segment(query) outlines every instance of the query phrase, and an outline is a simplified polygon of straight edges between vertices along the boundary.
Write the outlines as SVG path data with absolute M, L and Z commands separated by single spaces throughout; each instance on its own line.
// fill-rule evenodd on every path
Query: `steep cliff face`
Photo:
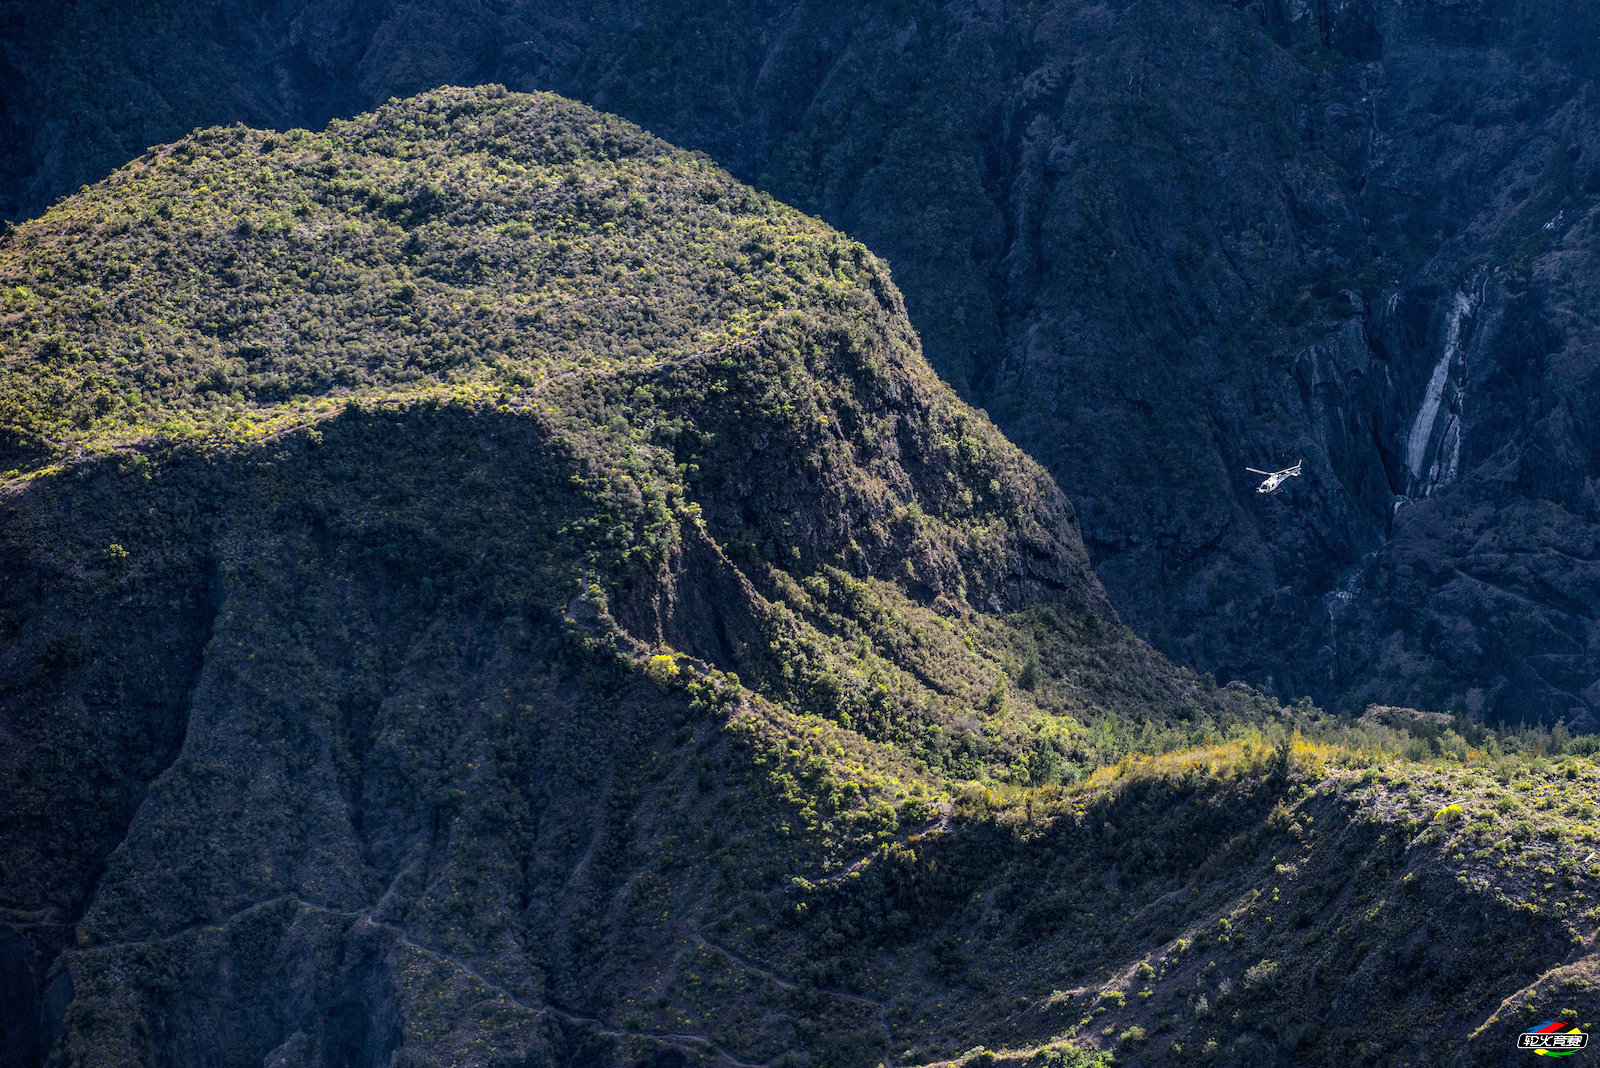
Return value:
M 892 262 L 933 366 L 1046 466 L 1078 505 L 1094 565 L 1123 614 L 1162 648 L 1199 668 L 1359 707 L 1370 696 L 1473 711 L 1492 721 L 1540 719 L 1593 726 L 1596 704 L 1593 326 L 1586 321 L 1600 161 L 1594 94 L 1596 15 L 1584 5 L 1524 2 L 1142 3 L 690 5 L 530 3 L 173 5 L 151 1 L 83 10 L 35 5 L 9 16 L 4 42 L 7 214 L 18 216 L 196 122 L 310 124 L 443 81 L 557 89 L 638 120 L 861 239 Z M 1305 458 L 1306 476 L 1275 497 L 1259 497 L 1243 470 Z

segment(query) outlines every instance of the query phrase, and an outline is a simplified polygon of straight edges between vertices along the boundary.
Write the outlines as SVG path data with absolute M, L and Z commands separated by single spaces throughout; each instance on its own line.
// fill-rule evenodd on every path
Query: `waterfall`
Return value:
M 1423 401 L 1407 438 L 1404 459 L 1405 465 L 1419 491 L 1413 495 L 1426 497 L 1440 485 L 1455 478 L 1459 469 L 1461 437 L 1461 413 L 1462 385 L 1457 383 L 1456 404 L 1446 411 L 1444 428 L 1439 437 L 1440 445 L 1432 463 L 1428 463 L 1429 448 L 1451 376 L 1451 372 L 1461 355 L 1463 319 L 1472 317 L 1478 304 L 1478 294 L 1458 291 L 1447 316 L 1445 342 L 1441 356 L 1430 377 Z

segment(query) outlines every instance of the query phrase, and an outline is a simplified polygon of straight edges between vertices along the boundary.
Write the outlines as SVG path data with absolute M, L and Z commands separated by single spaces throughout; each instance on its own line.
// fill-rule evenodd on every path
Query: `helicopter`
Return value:
M 1265 476 L 1264 481 L 1257 487 L 1257 492 L 1265 494 L 1274 492 L 1279 489 L 1286 480 L 1291 477 L 1299 477 L 1304 459 L 1300 459 L 1292 467 L 1276 471 L 1268 471 L 1247 467 L 1246 471 Z

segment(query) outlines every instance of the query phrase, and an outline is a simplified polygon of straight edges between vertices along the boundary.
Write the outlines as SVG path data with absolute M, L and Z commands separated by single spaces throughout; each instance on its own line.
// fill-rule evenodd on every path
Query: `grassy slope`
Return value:
M 1362 748 L 1402 736 L 1367 726 L 1331 750 L 1292 751 L 1270 704 L 1177 673 L 1111 621 L 1059 490 L 925 368 L 883 267 L 859 246 L 626 125 L 554 98 L 440 92 L 316 134 L 213 130 L 158 151 L 6 237 L 0 256 L 5 298 L 5 537 L 3 701 L 5 826 L 0 902 L 43 966 L 62 948 L 72 994 L 54 1056 L 65 1065 L 212 1056 L 315 1064 L 361 1052 L 406 1063 L 632 1063 L 650 1057 L 832 1064 L 935 1061 L 976 1045 L 1031 1052 L 1065 1040 L 1110 1047 L 1132 1027 L 1122 1056 L 1181 1059 L 1246 1041 L 1267 1060 L 1305 1041 L 1345 1056 L 1360 1043 L 1336 1027 L 1286 1036 L 1266 1027 L 1273 996 L 1310 1015 L 1378 1027 L 1391 1007 L 1330 995 L 1314 961 L 1358 915 L 1384 933 L 1436 915 L 1413 897 L 1363 889 L 1304 926 L 1264 920 L 1268 882 L 1315 916 L 1331 873 L 1366 863 L 1380 888 L 1456 764 L 1401 764 L 1364 783 Z M 1528 936 L 1524 959 L 1497 973 L 1469 940 L 1454 958 L 1502 998 L 1566 959 L 1573 935 L 1591 937 L 1581 798 L 1531 811 L 1505 866 L 1413 842 L 1424 871 Z M 1566 827 L 1546 862 L 1566 880 L 1517 912 L 1541 833 Z M 1193 978 L 1171 954 L 1227 917 L 1233 927 Z M 1500 758 L 1505 774 L 1582 790 L 1593 764 L 1566 772 Z M 1095 1015 L 1098 991 L 1124 988 L 1146 957 L 1163 977 Z M 1418 961 L 1376 955 L 1372 972 L 1405 977 Z M 1477 808 L 1442 832 L 1483 834 Z M 1432 1025 L 1462 1042 L 1465 1016 Z
M 1476 749 L 1463 761 L 1413 761 L 1375 743 L 1381 732 L 1347 733 L 1336 743 L 1220 744 L 1108 768 L 1077 789 L 1038 791 L 978 817 L 983 829 L 883 859 L 875 883 L 831 902 L 833 914 L 855 918 L 881 897 L 916 900 L 922 913 L 938 917 L 933 938 L 903 944 L 886 974 L 923 976 L 895 990 L 899 1010 L 941 1039 L 917 1061 L 981 1039 L 1002 1063 L 1048 1064 L 1045 1050 L 1064 1039 L 1102 1049 L 1129 1063 L 1503 1063 L 1517 1030 L 1566 1013 L 1590 1026 L 1597 971 L 1596 771 L 1591 760 L 1492 760 Z M 964 1063 L 987 1063 L 969 1050 Z

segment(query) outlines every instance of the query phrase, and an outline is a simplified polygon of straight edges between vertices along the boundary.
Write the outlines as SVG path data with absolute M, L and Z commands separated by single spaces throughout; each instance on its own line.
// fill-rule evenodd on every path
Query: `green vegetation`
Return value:
M 25 469 L 71 448 L 133 442 L 150 435 L 248 440 L 331 413 L 345 397 L 413 398 L 425 392 L 479 398 L 526 392 L 543 378 L 590 367 L 615 372 L 666 364 L 758 332 L 789 305 L 837 302 L 879 271 L 859 245 L 734 183 L 702 157 L 688 156 L 630 126 L 552 97 L 514 97 L 488 90 L 431 96 L 317 133 L 213 129 L 147 155 L 7 237 L 0 279 L 0 341 L 7 355 L 0 401 L 10 445 Z

